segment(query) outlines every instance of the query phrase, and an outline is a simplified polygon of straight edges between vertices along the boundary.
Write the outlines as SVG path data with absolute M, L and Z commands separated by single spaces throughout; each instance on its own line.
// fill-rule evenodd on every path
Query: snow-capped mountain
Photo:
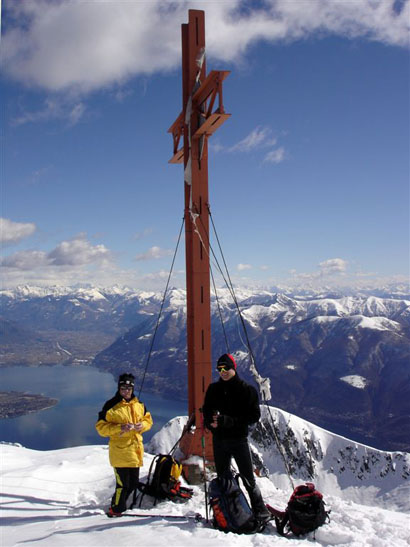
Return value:
M 117 287 L 106 288 L 84 287 L 71 288 L 61 287 L 38 287 L 22 286 L 15 289 L 0 291 L 0 305 L 1 309 L 0 324 L 0 364 L 50 364 L 66 362 L 90 362 L 97 353 L 112 343 L 118 336 L 145 319 L 147 315 L 157 313 L 161 296 L 157 294 Z M 30 339 L 23 333 L 30 331 Z M 12 339 L 7 333 L 14 331 Z
M 114 287 L 109 288 L 83 287 L 52 287 L 48 288 L 40 287 L 21 286 L 11 290 L 0 290 L 0 300 L 3 317 L 27 327 L 35 327 L 39 330 L 62 330 L 97 331 L 110 334 L 117 334 L 135 325 L 136 316 L 142 308 L 149 313 L 149 307 L 153 305 L 156 311 L 161 295 L 144 291 L 137 291 L 126 288 Z
M 410 428 L 410 301 L 371 297 L 355 298 L 298 300 L 287 296 L 265 292 L 261 294 L 240 293 L 238 300 L 259 373 L 271 381 L 272 403 L 327 428 L 383 448 L 408 450 L 410 446 L 407 432 Z M 178 397 L 186 393 L 185 309 L 179 293 L 172 293 L 165 305 L 145 379 L 144 388 Z M 153 316 L 131 329 L 95 358 L 95 365 L 115 373 L 131 368 L 140 379 L 144 373 L 157 317 Z M 214 300 L 212 308 L 213 342 L 212 350 L 214 358 L 227 351 L 234 354 L 238 362 L 240 375 L 253 382 L 244 335 L 236 308 L 223 294 L 217 304 Z M 220 319 L 220 314 L 229 344 L 227 349 Z
M 337 297 L 325 291 L 313 297 L 276 293 L 241 288 L 235 293 L 247 330 L 259 373 L 271 380 L 272 403 L 329 429 L 372 445 L 392 450 L 410 450 L 410 299 L 400 298 L 398 289 L 390 291 L 389 298 L 358 293 Z M 140 380 L 144 373 L 162 299 L 161 294 L 114 287 L 110 289 L 89 287 L 40 289 L 24 287 L 14 291 L 4 291 L 0 294 L 4 325 L 1 336 L 3 364 L 31 364 L 49 350 L 48 362 L 73 362 L 94 359 L 94 365 L 116 374 L 130 368 Z M 168 292 L 145 378 L 144 389 L 181 398 L 186 397 L 186 362 L 185 291 L 173 288 Z M 218 290 L 218 299 L 212 298 L 213 359 L 228 350 L 237 358 L 240 374 L 251 382 L 249 359 L 238 312 L 227 290 Z M 229 345 L 226 347 L 220 315 Z
M 252 435 L 251 444 L 254 460 L 263 476 L 257 476 L 256 480 L 266 503 L 284 510 L 293 489 L 269 430 L 272 424 L 285 449 L 294 486 L 312 479 L 324 495 L 327 510 L 331 511 L 330 522 L 306 536 L 285 538 L 278 535 L 273 521 L 262 533 L 241 536 L 216 531 L 206 519 L 204 486 L 193 486 L 193 498 L 183 505 L 168 501 L 159 502 L 154 508 L 150 496 L 145 497 L 142 507 L 124 513 L 131 518 L 109 519 L 105 515 L 114 487 L 114 476 L 108 461 L 107 446 L 83 446 L 52 451 L 37 451 L 10 444 L 0 444 L 2 455 L 2 546 L 9 547 L 25 544 L 48 547 L 75 545 L 87 546 L 112 545 L 118 546 L 171 544 L 177 546 L 193 542 L 199 547 L 234 545 L 238 547 L 255 547 L 286 546 L 291 541 L 298 545 L 338 546 L 347 545 L 358 547 L 390 546 L 404 547 L 408 545 L 409 482 L 410 454 L 381 452 L 340 437 L 275 408 L 265 408 L 260 426 Z M 154 454 L 167 453 L 180 436 L 187 417 L 177 417 L 170 421 L 147 445 L 140 477 L 144 482 Z M 193 517 L 198 514 L 204 518 L 199 522 Z

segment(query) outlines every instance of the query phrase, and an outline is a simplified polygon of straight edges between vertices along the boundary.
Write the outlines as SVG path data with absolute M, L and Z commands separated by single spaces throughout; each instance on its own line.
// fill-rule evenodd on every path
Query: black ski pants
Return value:
M 214 436 L 213 441 L 214 459 L 218 477 L 220 477 L 226 472 L 230 470 L 231 460 L 233 457 L 236 462 L 240 474 L 243 478 L 244 485 L 248 493 L 252 509 L 256 517 L 266 521 L 270 519 L 270 514 L 266 507 L 259 489 L 256 483 L 253 468 L 251 454 L 247 438 L 231 439 L 219 439 Z
M 234 458 L 240 474 L 247 480 L 243 482 L 248 492 L 254 490 L 256 484 L 254 474 L 250 450 L 247 438 L 231 439 L 219 439 L 214 436 L 213 439 L 213 447 L 216 470 L 218 477 L 222 476 L 225 472 L 230 470 L 231 460 Z
M 129 496 L 137 487 L 139 480 L 140 467 L 134 468 L 114 468 L 114 472 L 116 480 L 116 486 L 114 494 L 112 498 L 111 505 L 113 511 L 120 513 L 124 512 L 127 508 L 126 503 Z

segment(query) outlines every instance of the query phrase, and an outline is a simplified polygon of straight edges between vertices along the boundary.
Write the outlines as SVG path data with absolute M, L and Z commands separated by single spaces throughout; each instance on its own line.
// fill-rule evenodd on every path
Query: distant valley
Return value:
M 237 297 L 255 357 L 258 372 L 271 380 L 272 404 L 328 429 L 385 450 L 410 450 L 410 298 L 407 292 L 387 289 L 374 293 L 341 293 L 329 292 L 296 294 L 282 292 L 238 290 Z M 115 288 L 109 289 L 45 289 L 22 287 L 15 291 L 1 291 L 2 327 L 0 338 L 0 365 L 26 364 L 89 363 L 115 375 L 125 370 L 132 370 L 138 379 L 142 378 L 162 298 L 161 294 Z M 144 390 L 178 398 L 186 398 L 185 292 L 174 288 L 168 293 L 144 384 Z M 213 359 L 227 350 L 219 314 L 221 314 L 230 350 L 237 358 L 240 375 L 253 382 L 237 310 L 226 290 L 219 293 L 219 312 L 216 300 L 212 301 Z

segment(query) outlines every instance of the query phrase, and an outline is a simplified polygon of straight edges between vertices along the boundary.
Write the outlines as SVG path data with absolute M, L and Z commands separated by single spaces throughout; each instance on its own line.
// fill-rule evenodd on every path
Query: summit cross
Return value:
M 211 345 L 209 231 L 208 163 L 208 138 L 231 116 L 224 111 L 223 103 L 222 84 L 230 71 L 212 71 L 206 75 L 205 42 L 205 12 L 198 10 L 189 10 L 188 24 L 182 24 L 182 83 L 183 109 L 168 131 L 173 136 L 173 155 L 169 163 L 184 163 L 185 210 L 184 208 L 186 260 L 188 384 L 188 410 L 190 419 L 195 419 L 195 432 L 186 434 L 181 441 L 180 448 L 186 457 L 203 454 L 203 435 L 206 435 L 205 450 L 206 460 L 213 461 L 211 434 L 203 432 L 201 409 L 206 390 L 212 378 Z M 183 136 L 183 146 L 179 146 Z

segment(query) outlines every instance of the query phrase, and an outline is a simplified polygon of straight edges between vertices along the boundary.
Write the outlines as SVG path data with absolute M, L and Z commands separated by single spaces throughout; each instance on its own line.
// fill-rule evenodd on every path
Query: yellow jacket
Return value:
M 142 433 L 149 430 L 152 427 L 153 421 L 150 413 L 146 411 L 145 405 L 139 401 L 135 396 L 128 402 L 117 393 L 115 397 L 106 403 L 99 415 L 99 419 L 96 425 L 97 432 L 103 437 L 110 437 L 109 444 L 109 458 L 110 464 L 114 467 L 141 467 L 143 464 L 143 457 L 144 451 L 142 439 Z M 140 433 L 134 430 L 126 432 L 121 432 L 121 424 L 127 423 L 143 423 L 143 428 Z

